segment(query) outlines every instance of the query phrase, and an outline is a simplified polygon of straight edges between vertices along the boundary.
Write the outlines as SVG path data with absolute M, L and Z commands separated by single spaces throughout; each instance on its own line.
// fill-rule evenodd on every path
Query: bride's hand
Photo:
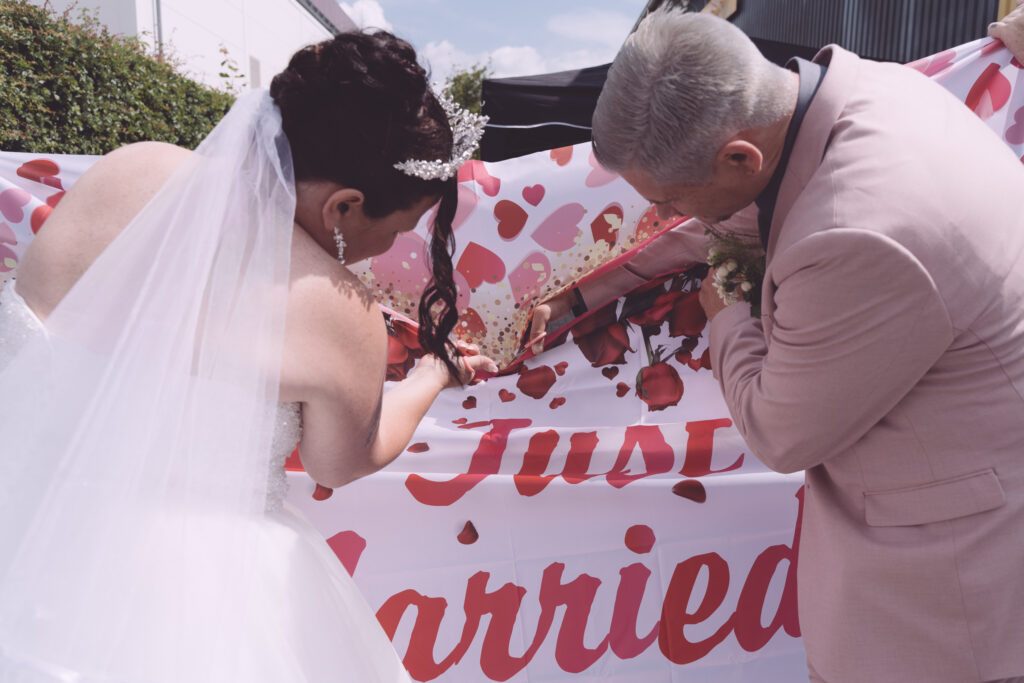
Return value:
M 459 377 L 453 377 L 447 366 L 437 357 L 432 354 L 425 355 L 411 372 L 410 377 L 416 375 L 428 375 L 437 381 L 445 388 L 453 388 L 470 384 L 479 373 L 497 374 L 499 369 L 496 363 L 488 357 L 480 355 L 478 346 L 459 342 L 455 345 L 461 355 L 452 359 L 459 370 Z

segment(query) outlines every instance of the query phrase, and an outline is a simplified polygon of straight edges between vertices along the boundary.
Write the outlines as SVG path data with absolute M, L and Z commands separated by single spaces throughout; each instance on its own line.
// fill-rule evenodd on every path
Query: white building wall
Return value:
M 302 46 L 329 38 L 331 33 L 294 0 L 51 0 L 50 5 L 59 12 L 73 5 L 98 11 L 100 20 L 114 32 L 140 37 L 154 47 L 157 36 L 161 36 L 166 51 L 175 60 L 186 75 L 212 86 L 224 89 L 230 80 L 237 86 L 268 87 L 273 76 L 285 67 L 291 55 Z M 218 75 L 226 69 L 221 65 L 227 56 L 238 68 L 241 79 L 225 79 Z M 155 20 L 158 7 L 160 21 Z

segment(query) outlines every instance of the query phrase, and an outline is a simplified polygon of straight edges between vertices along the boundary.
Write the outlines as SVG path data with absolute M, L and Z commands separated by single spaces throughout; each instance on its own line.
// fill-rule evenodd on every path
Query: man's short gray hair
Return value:
M 615 58 L 593 116 L 593 135 L 597 159 L 611 171 L 641 170 L 662 184 L 703 184 L 711 178 L 716 153 L 728 139 L 743 130 L 767 126 L 784 118 L 795 94 L 788 72 L 766 60 L 743 32 L 725 20 L 706 14 L 686 13 L 675 10 L 659 10 L 646 17 Z

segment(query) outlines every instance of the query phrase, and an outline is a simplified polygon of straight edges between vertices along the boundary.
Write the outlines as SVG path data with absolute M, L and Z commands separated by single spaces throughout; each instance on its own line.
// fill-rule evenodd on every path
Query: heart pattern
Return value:
M 502 200 L 495 205 L 493 212 L 494 217 L 497 221 L 497 231 L 502 240 L 513 241 L 520 233 L 526 225 L 528 218 L 527 212 L 514 201 Z
M 522 195 L 525 201 L 533 206 L 538 206 L 543 199 L 545 194 L 545 187 L 541 184 L 536 184 L 531 186 L 525 187 L 522 191 Z

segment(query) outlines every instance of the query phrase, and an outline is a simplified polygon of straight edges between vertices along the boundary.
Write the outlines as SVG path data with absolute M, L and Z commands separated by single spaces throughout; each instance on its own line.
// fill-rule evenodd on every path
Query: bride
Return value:
M 195 153 L 162 143 L 131 144 L 100 159 L 64 198 L 26 254 L 16 278 L 0 298 L 0 683 L 233 683 L 409 680 L 400 660 L 353 582 L 314 528 L 285 502 L 284 459 L 299 441 L 305 470 L 320 485 L 336 488 L 386 466 L 405 449 L 419 421 L 442 389 L 470 381 L 476 371 L 498 371 L 491 360 L 447 342 L 457 317 L 450 250 L 457 195 L 455 172 L 479 138 L 479 122 L 435 98 L 410 44 L 385 32 L 344 34 L 298 51 L 268 91 L 244 95 Z M 402 384 L 382 397 L 387 347 L 384 320 L 367 289 L 343 266 L 383 253 L 437 203 L 429 257 L 433 275 L 420 300 L 421 342 L 430 352 Z

